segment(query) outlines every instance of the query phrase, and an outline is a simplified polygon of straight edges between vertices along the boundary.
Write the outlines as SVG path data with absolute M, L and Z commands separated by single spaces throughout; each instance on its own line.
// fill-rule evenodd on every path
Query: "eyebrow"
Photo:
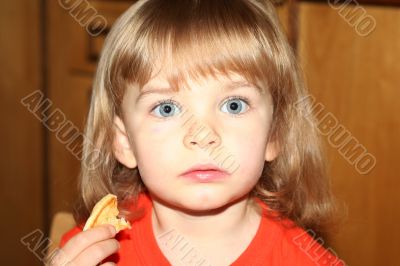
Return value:
M 260 93 L 262 92 L 261 88 L 253 84 L 246 81 L 232 81 L 234 82 L 230 82 L 222 87 L 224 91 L 229 90 L 233 90 L 244 87 L 248 87 L 256 89 L 256 91 Z
M 143 91 L 142 90 L 136 100 L 136 104 L 137 103 L 141 100 L 147 96 L 151 94 L 161 94 L 170 95 L 178 93 L 178 91 L 176 91 L 170 88 L 153 88 Z
M 176 94 L 180 91 L 170 87 L 164 88 L 155 87 L 149 86 L 151 88 L 142 90 L 136 100 L 136 104 L 137 103 L 141 100 L 147 96 L 151 94 L 158 94 L 171 95 Z M 237 81 L 233 82 L 230 82 L 224 85 L 222 88 L 223 91 L 230 91 L 244 87 L 250 87 L 256 89 L 257 93 L 262 93 L 262 89 L 258 86 L 256 86 L 248 82 L 244 81 Z

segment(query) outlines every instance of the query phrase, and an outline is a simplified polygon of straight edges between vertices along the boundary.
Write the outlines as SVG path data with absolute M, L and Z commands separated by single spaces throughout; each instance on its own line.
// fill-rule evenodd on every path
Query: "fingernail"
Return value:
M 114 226 L 110 225 L 109 224 L 109 229 L 113 236 L 114 235 L 116 234 L 116 230 Z

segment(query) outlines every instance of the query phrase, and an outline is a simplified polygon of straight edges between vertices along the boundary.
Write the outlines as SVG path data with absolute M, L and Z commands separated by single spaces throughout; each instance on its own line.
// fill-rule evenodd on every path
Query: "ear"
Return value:
M 114 128 L 113 149 L 113 153 L 117 160 L 124 165 L 129 168 L 134 168 L 137 166 L 137 162 L 129 141 L 123 121 L 117 116 L 115 116 L 114 121 Z
M 269 162 L 272 161 L 278 156 L 280 149 L 279 145 L 277 141 L 272 141 L 268 142 L 265 153 L 265 160 Z

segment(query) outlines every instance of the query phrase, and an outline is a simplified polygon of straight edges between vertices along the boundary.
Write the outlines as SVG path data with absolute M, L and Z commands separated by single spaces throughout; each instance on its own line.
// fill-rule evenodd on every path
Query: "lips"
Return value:
M 192 167 L 188 169 L 188 170 L 181 174 L 182 177 L 193 179 L 193 180 L 201 182 L 207 182 L 214 181 L 226 178 L 228 175 L 227 171 L 214 165 L 215 164 L 200 164 Z

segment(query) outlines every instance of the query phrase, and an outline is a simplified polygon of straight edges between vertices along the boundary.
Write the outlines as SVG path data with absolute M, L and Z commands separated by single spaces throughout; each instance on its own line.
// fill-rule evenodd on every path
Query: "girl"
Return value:
M 82 199 L 76 214 L 77 226 L 63 236 L 59 251 L 52 259 L 53 265 L 96 265 L 100 263 L 124 265 L 269 265 L 343 265 L 330 249 L 325 249 L 314 239 L 326 233 L 331 226 L 334 205 L 319 146 L 316 122 L 310 114 L 305 100 L 307 95 L 293 54 L 278 24 L 277 16 L 271 3 L 260 0 L 141 0 L 125 12 L 114 25 L 106 40 L 96 74 L 89 116 L 87 123 L 80 186 Z M 111 226 L 102 226 L 82 232 L 82 226 L 96 202 L 107 193 L 117 194 L 122 215 L 131 222 L 133 228 L 117 233 Z

